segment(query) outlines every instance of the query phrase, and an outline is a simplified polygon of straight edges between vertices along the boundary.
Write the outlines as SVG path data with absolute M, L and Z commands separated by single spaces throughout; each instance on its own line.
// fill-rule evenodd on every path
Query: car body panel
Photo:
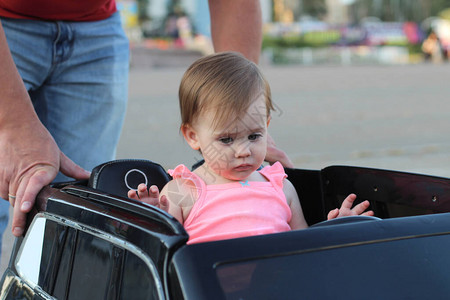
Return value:
M 178 278 L 185 278 L 189 275 L 189 282 L 183 282 L 179 288 L 186 299 L 211 299 L 213 290 L 222 290 L 224 299 L 331 299 L 340 298 L 334 293 L 342 291 L 344 299 L 398 299 L 399 297 L 409 299 L 423 299 L 424 294 L 436 300 L 450 292 L 449 279 L 450 258 L 447 254 L 447 250 L 450 245 L 450 213 L 430 216 L 420 216 L 380 220 L 359 221 L 336 225 L 315 227 L 268 236 L 260 236 L 192 245 L 179 249 L 172 259 L 171 272 L 176 273 Z M 368 285 L 376 281 L 377 291 L 373 291 Z
M 319 170 L 286 169 L 286 173 L 298 192 L 305 217 L 311 226 L 307 229 L 274 234 L 187 245 L 188 234 L 177 220 L 162 210 L 125 197 L 128 188 L 137 182 L 129 182 L 129 171 L 139 170 L 144 161 L 125 160 L 111 163 L 98 169 L 112 171 L 114 176 L 96 174 L 96 180 L 55 184 L 44 188 L 38 196 L 34 208 L 29 214 L 29 225 L 26 236 L 16 240 L 10 263 L 2 279 L 0 299 L 196 299 L 290 299 L 307 298 L 334 299 L 338 288 L 347 299 L 396 299 L 401 296 L 410 299 L 421 299 L 425 295 L 432 295 L 436 299 L 449 294 L 450 262 L 446 254 L 450 241 L 449 179 L 417 174 L 357 167 L 334 166 Z M 356 193 L 359 201 L 368 200 L 379 218 L 367 217 L 351 217 L 325 221 L 328 209 L 338 206 L 348 193 Z M 170 178 L 153 163 L 142 168 L 142 173 L 158 171 L 159 185 Z M 115 193 L 108 193 L 111 184 Z M 109 182 L 110 177 L 119 182 Z
M 62 277 L 66 278 L 67 283 L 60 283 L 64 288 L 59 294 L 70 299 L 70 283 L 73 271 L 79 274 L 92 273 L 88 280 L 96 280 L 95 277 L 105 276 L 105 274 L 92 272 L 93 262 L 97 264 L 97 269 L 104 265 L 103 269 L 108 268 L 109 286 L 104 288 L 110 293 L 115 294 L 114 287 L 125 278 L 122 274 L 125 272 L 123 260 L 128 259 L 131 253 L 140 259 L 140 264 L 144 263 L 155 278 L 159 297 L 164 297 L 164 283 L 167 279 L 165 271 L 171 254 L 171 250 L 185 244 L 188 237 L 182 226 L 173 217 L 158 209 L 134 200 L 113 196 L 80 186 L 67 186 L 60 189 L 49 187 L 45 188 L 38 197 L 38 201 L 32 214 L 35 218 L 44 218 L 47 222 L 45 229 L 45 242 L 42 256 L 37 291 L 31 283 L 27 285 L 37 293 L 42 289 L 51 294 L 58 293 L 58 282 Z M 16 268 L 17 261 L 11 260 L 9 270 L 23 278 L 25 276 Z M 23 238 L 15 246 L 15 257 L 20 257 L 20 248 Z M 77 281 L 71 284 L 79 286 L 83 278 L 80 277 Z M 93 255 L 102 252 L 97 260 L 92 260 Z M 122 297 L 111 296 L 111 299 L 118 299 Z

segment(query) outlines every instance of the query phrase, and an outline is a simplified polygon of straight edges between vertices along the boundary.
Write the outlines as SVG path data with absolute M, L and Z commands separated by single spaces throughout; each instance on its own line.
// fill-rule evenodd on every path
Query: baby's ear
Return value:
M 195 130 L 191 125 L 187 124 L 181 126 L 181 131 L 186 141 L 191 147 L 191 148 L 195 150 L 199 150 L 200 149 L 200 145 L 198 140 L 198 136 Z

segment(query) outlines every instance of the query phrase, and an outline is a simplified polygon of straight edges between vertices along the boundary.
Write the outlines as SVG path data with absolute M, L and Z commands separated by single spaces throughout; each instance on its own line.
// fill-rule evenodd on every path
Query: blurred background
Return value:
M 450 0 L 261 0 L 264 24 L 264 34 L 260 65 L 270 82 L 277 110 L 274 114 L 269 130 L 279 147 L 287 153 L 298 168 L 320 169 L 333 164 L 344 164 L 409 171 L 450 177 L 450 110 L 447 55 L 450 45 Z M 121 0 L 119 4 L 122 12 L 124 24 L 131 41 L 132 56 L 131 63 L 129 103 L 125 125 L 118 149 L 118 158 L 143 158 L 157 161 L 166 168 L 172 168 L 180 163 L 190 165 L 201 159 L 200 155 L 189 148 L 179 133 L 178 85 L 185 69 L 198 57 L 212 52 L 209 30 L 208 0 Z
M 277 64 L 308 64 L 331 63 L 349 64 L 364 63 L 415 63 L 424 59 L 445 59 L 450 46 L 450 1 L 446 0 L 261 0 L 264 26 L 264 37 L 262 51 L 265 60 Z M 211 52 L 208 7 L 207 0 L 119 0 L 119 7 L 122 13 L 124 24 L 134 48 L 199 51 L 204 54 Z M 436 39 L 440 45 L 440 51 L 433 54 L 431 45 L 427 50 L 429 57 L 422 51 L 422 44 L 432 32 L 436 34 Z
M 450 69 L 447 60 L 450 47 L 450 0 L 261 0 L 264 24 L 264 35 L 260 61 L 260 65 L 271 86 L 276 109 L 272 116 L 269 131 L 279 147 L 287 153 L 297 168 L 318 169 L 337 164 L 388 169 L 426 174 L 450 178 Z M 213 51 L 210 38 L 207 0 L 117 0 L 124 26 L 130 41 L 131 53 L 128 108 L 116 158 L 139 158 L 153 160 L 167 169 L 183 163 L 189 166 L 201 159 L 200 154 L 189 149 L 179 132 L 178 85 L 185 70 L 194 60 Z M 4 270 L 8 262 L 13 240 L 9 227 L 4 237 L 0 273 Z

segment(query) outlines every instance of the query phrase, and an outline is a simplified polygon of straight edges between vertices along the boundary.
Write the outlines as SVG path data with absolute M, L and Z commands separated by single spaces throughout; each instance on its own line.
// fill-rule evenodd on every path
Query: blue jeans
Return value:
M 14 61 L 29 93 L 35 109 L 41 121 L 53 136 L 60 149 L 76 163 L 87 170 L 91 170 L 96 165 L 115 158 L 116 147 L 119 139 L 126 109 L 128 90 L 129 44 L 122 27 L 119 12 L 107 19 L 93 22 L 53 22 L 4 18 L 1 20 Z M 65 176 L 59 174 L 55 181 L 69 180 Z
M 0 198 L 0 258 L 1 256 L 2 243 L 3 233 L 8 225 L 9 213 L 9 209 L 10 203 Z

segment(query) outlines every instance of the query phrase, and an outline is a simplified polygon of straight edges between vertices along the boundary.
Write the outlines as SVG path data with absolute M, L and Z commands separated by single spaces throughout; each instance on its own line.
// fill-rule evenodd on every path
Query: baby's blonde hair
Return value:
M 266 106 L 267 120 L 270 116 L 270 111 L 274 109 L 272 104 L 270 86 L 256 64 L 247 59 L 241 54 L 234 52 L 222 52 L 203 57 L 194 62 L 185 73 L 181 81 L 179 92 L 179 100 L 181 116 L 181 126 L 192 125 L 201 112 L 211 109 L 215 110 L 215 127 L 225 125 L 227 121 L 232 120 L 245 114 L 251 103 L 258 97 L 263 94 L 266 100 Z

